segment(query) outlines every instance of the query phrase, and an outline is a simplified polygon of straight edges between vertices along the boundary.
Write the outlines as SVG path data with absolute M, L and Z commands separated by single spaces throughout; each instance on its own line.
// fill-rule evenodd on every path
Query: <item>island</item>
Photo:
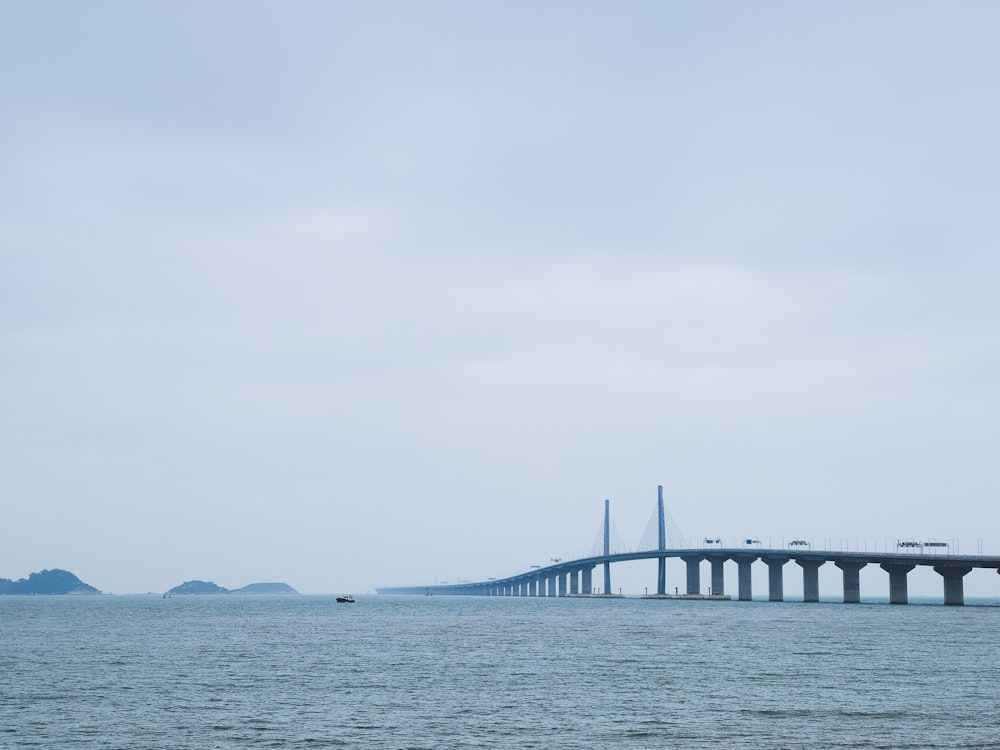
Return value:
M 13 580 L 0 577 L 0 595 L 57 595 L 100 594 L 100 590 L 83 582 L 75 575 L 69 571 L 59 569 L 45 570 L 32 573 L 25 579 Z
M 191 580 L 181 584 L 167 591 L 165 596 L 183 595 L 230 594 L 278 595 L 299 594 L 296 590 L 286 583 L 274 582 L 252 583 L 238 589 L 227 589 L 210 581 Z

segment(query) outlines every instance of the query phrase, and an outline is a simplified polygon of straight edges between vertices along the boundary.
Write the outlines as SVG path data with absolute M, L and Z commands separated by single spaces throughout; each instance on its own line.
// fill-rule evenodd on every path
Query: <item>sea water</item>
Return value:
M 1000 608 L 995 601 L 972 606 L 573 599 L 448 597 L 358 597 L 356 604 L 337 604 L 332 597 L 229 597 L 0 597 L 0 748 L 436 748 L 1000 748 Z

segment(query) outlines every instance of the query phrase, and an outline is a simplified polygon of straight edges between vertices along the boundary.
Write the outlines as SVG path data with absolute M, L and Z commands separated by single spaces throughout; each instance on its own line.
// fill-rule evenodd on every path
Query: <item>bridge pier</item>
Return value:
M 574 569 L 569 572 L 569 595 L 579 595 L 579 569 Z
M 593 593 L 592 576 L 593 566 L 587 566 L 582 569 L 581 574 L 581 583 L 582 593 L 589 595 Z
M 866 562 L 856 561 L 841 560 L 835 561 L 835 565 L 843 571 L 843 599 L 844 603 L 860 603 L 860 570 L 868 564 Z
M 558 593 L 557 591 L 558 583 L 558 575 L 551 575 L 548 579 L 548 588 L 547 595 L 550 597 L 556 597 Z
M 955 565 L 941 565 L 939 566 L 934 566 L 934 570 L 943 577 L 944 589 L 944 604 L 951 606 L 959 606 L 964 605 L 964 586 L 963 579 L 965 575 L 971 572 L 971 567 Z
M 700 556 L 689 556 L 680 558 L 686 563 L 686 593 L 695 595 L 700 594 L 700 562 L 704 559 Z
M 563 597 L 567 596 L 567 573 L 561 573 L 557 575 L 558 585 L 558 596 Z
M 762 561 L 767 565 L 768 569 L 769 595 L 769 601 L 775 602 L 779 602 L 783 601 L 783 565 L 788 562 L 788 558 L 783 558 L 761 557 Z
M 711 594 L 716 595 L 724 595 L 724 563 L 727 558 L 713 558 L 710 560 L 711 570 Z
M 881 563 L 879 566 L 889 574 L 890 594 L 890 604 L 908 604 L 907 579 L 907 574 L 915 568 L 915 564 Z
M 738 600 L 743 601 L 752 601 L 752 563 L 758 558 L 755 556 L 734 556 L 733 559 L 737 564 L 738 568 Z
M 795 561 L 803 570 L 803 602 L 819 602 L 819 592 L 818 569 L 824 564 L 824 560 L 804 560 L 800 559 Z

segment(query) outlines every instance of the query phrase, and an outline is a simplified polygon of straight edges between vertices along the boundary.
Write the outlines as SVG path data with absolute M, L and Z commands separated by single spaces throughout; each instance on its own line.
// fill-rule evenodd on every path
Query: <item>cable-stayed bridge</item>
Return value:
M 974 569 L 992 569 L 1000 573 L 1000 557 L 952 554 L 947 542 L 897 541 L 895 551 L 819 550 L 806 540 L 792 540 L 780 548 L 762 548 L 760 540 L 746 539 L 742 545 L 723 547 L 721 539 L 705 539 L 702 546 L 690 546 L 669 514 L 664 510 L 662 486 L 658 488 L 657 509 L 636 551 L 619 552 L 623 545 L 613 543 L 614 529 L 610 514 L 610 502 L 605 500 L 603 528 L 596 548 L 590 556 L 572 560 L 555 560 L 549 565 L 504 578 L 454 584 L 377 588 L 378 594 L 433 595 L 615 597 L 611 584 L 611 566 L 615 563 L 647 559 L 657 559 L 657 592 L 645 598 L 731 599 L 725 592 L 725 563 L 731 561 L 737 568 L 738 600 L 752 600 L 752 564 L 760 562 L 768 568 L 768 601 L 784 601 L 784 566 L 792 560 L 802 569 L 804 602 L 819 602 L 819 568 L 830 561 L 843 573 L 843 602 L 860 603 L 860 571 L 869 564 L 877 565 L 888 574 L 889 603 L 907 604 L 907 574 L 918 566 L 932 567 L 942 578 L 944 605 L 964 605 L 964 577 Z M 674 594 L 667 593 L 666 559 L 679 558 L 687 564 L 683 595 L 677 585 Z M 701 592 L 701 562 L 710 563 L 711 586 L 707 595 Z M 601 568 L 601 587 L 594 580 L 594 570 Z

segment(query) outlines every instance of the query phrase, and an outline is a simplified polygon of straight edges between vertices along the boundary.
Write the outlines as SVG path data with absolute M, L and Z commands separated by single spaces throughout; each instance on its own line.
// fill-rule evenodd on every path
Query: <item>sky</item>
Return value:
M 962 553 L 1000 554 L 998 517 L 1000 196 L 998 5 L 988 2 L 235 2 L 3 1 L 0 13 L 0 578 L 63 567 L 106 593 L 160 592 L 192 578 L 235 588 L 255 581 L 283 581 L 308 594 L 508 576 L 551 559 L 589 554 L 600 531 L 606 497 L 622 545 L 638 545 L 662 487 L 669 512 L 692 545 L 707 536 L 883 550 L 900 539 L 943 540 Z M 633 594 L 656 584 L 655 561 L 614 567 L 615 586 Z M 1000 575 L 978 570 L 966 578 L 966 595 L 1000 595 Z M 910 592 L 941 596 L 940 576 L 918 568 Z M 886 574 L 871 565 L 862 574 L 863 591 L 887 597 Z M 839 595 L 839 570 L 825 565 L 822 594 Z M 670 561 L 671 586 L 683 580 L 679 561 Z M 801 585 L 789 566 L 785 593 Z

